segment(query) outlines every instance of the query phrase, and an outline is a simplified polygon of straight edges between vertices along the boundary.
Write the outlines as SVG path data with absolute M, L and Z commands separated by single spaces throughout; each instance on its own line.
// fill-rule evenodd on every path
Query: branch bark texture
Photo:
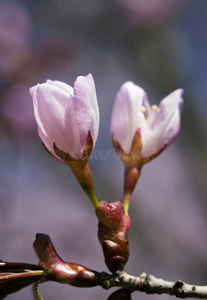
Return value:
M 149 274 L 143 273 L 139 277 L 129 275 L 129 274 L 123 271 L 119 271 L 111 275 L 104 272 L 102 273 L 98 273 L 98 279 L 99 285 L 101 285 L 104 289 L 108 289 L 112 287 L 121 287 L 131 292 L 137 291 L 144 292 L 148 294 L 166 294 L 173 295 L 180 298 L 192 298 L 207 299 L 207 286 L 200 286 L 192 285 L 188 284 L 181 280 L 174 282 L 168 281 L 161 279 Z

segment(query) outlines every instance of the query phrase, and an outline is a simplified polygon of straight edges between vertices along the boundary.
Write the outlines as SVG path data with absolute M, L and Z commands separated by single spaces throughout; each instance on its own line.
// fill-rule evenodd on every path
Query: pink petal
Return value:
M 151 106 L 148 100 L 147 95 L 145 92 L 145 97 L 143 99 L 143 106 L 144 106 L 146 110 L 145 115 L 147 118 L 151 113 L 152 111 Z
M 59 88 L 64 90 L 71 95 L 73 95 L 73 88 L 67 84 L 59 81 L 54 81 L 48 80 L 45 82 L 55 86 L 59 87 Z
M 145 91 L 141 88 L 132 82 L 127 82 L 122 85 L 120 89 L 116 95 L 115 101 L 112 112 L 111 121 L 111 132 L 114 136 L 114 137 L 120 144 L 122 148 L 127 154 L 130 152 L 132 143 L 136 130 L 144 126 L 146 122 L 145 117 L 141 110 L 144 101 L 147 101 L 147 97 Z
M 152 155 L 156 154 L 166 146 L 173 142 L 179 133 L 180 129 L 180 114 L 182 109 L 183 101 L 182 95 L 184 90 L 178 89 L 170 94 L 165 98 L 161 102 L 158 109 L 156 111 L 152 111 L 146 122 L 146 127 L 141 129 L 141 133 L 143 145 L 143 149 L 142 154 L 145 157 L 149 157 Z
M 63 89 L 54 84 L 48 83 L 43 83 L 45 84 L 38 85 L 30 89 L 31 96 L 33 97 L 34 110 L 35 116 L 38 126 L 38 131 L 41 139 L 51 153 L 55 155 L 53 148 L 53 143 L 55 143 L 57 147 L 67 153 L 69 153 L 74 150 L 77 152 L 76 158 L 78 157 L 82 148 L 80 144 L 79 131 L 77 122 L 75 116 L 72 100 L 72 96 L 67 92 Z
M 78 76 L 74 84 L 74 89 L 73 104 L 77 122 L 79 127 L 80 142 L 83 148 L 84 147 L 89 130 L 93 139 L 93 145 L 95 145 L 97 139 L 99 128 L 99 110 L 98 106 L 96 93 L 94 81 L 92 75 L 88 74 L 87 76 Z

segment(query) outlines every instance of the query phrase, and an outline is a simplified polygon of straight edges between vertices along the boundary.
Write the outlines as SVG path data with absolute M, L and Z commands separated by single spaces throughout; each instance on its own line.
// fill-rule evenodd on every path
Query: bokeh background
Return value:
M 114 154 L 110 134 L 110 114 L 116 92 L 125 81 L 131 80 L 145 89 L 152 104 L 158 104 L 162 98 L 177 88 L 183 88 L 185 102 L 182 118 L 182 129 L 178 140 L 153 161 L 144 167 L 139 182 L 133 195 L 130 210 L 132 224 L 129 235 L 130 241 L 130 258 L 125 270 L 135 275 L 146 272 L 173 282 L 179 278 L 189 283 L 201 285 L 207 284 L 207 184 L 207 128 L 206 112 L 207 76 L 207 0 L 84 0 L 34 0 L 0 1 L 0 259 L 7 261 L 38 263 L 32 247 L 36 232 L 42 232 L 50 235 L 60 256 L 66 261 L 77 262 L 98 271 L 107 271 L 103 260 L 102 251 L 97 239 L 97 221 L 88 199 L 76 181 L 68 167 L 52 159 L 43 148 L 37 134 L 33 113 L 32 102 L 28 92 L 29 87 L 43 82 L 47 79 L 63 81 L 72 85 L 78 75 L 94 74 L 101 118 L 100 131 L 96 148 L 102 155 L 97 158 L 92 157 L 89 161 L 98 198 L 107 201 L 121 200 L 123 187 L 123 164 Z M 80 289 L 55 283 L 45 283 L 39 287 L 44 299 L 52 300 L 61 299 L 106 299 L 113 290 L 105 291 L 100 288 Z M 17 293 L 7 297 L 8 300 L 33 299 L 30 286 Z M 133 299 L 172 299 L 167 295 L 148 295 L 134 292 Z

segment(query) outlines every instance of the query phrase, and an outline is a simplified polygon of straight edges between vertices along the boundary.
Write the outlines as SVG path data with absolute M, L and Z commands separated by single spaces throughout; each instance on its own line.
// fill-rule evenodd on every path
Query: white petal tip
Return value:
M 185 91 L 181 88 L 174 91 L 176 93 L 181 97 L 183 96 L 184 92 Z
M 34 86 L 29 89 L 29 92 L 32 98 L 34 97 L 39 86 L 39 84 L 38 84 Z

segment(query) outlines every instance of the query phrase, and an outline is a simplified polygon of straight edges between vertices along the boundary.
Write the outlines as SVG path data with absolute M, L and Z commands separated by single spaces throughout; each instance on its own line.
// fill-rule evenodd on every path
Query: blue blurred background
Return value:
M 38 263 L 32 247 L 36 232 L 46 233 L 50 235 L 60 256 L 66 261 L 77 262 L 97 271 L 106 271 L 101 248 L 97 239 L 97 221 L 88 199 L 76 181 L 68 167 L 52 159 L 43 148 L 37 134 L 31 99 L 28 88 L 47 79 L 63 81 L 72 85 L 78 75 L 85 75 L 92 73 L 95 81 L 101 117 L 100 131 L 95 150 L 102 152 L 102 156 L 97 159 L 93 156 L 89 161 L 93 175 L 95 188 L 99 199 L 108 201 L 121 200 L 123 187 L 123 164 L 114 154 L 110 134 L 110 115 L 116 92 L 125 81 L 131 80 L 146 89 L 151 104 L 156 104 L 169 93 L 178 88 L 183 88 L 185 102 L 182 118 L 182 130 L 178 140 L 153 161 L 144 167 L 138 184 L 132 198 L 129 212 L 133 221 L 129 234 L 130 244 L 130 256 L 126 269 L 129 273 L 136 275 L 146 272 L 165 279 L 174 281 L 180 279 L 193 284 L 206 285 L 207 269 L 207 200 L 207 142 L 206 98 L 207 90 L 207 0 L 201 0 L 64 0 L 36 0 L 0 1 L 0 259 L 7 261 L 19 261 L 31 263 Z M 39 287 L 44 299 L 106 299 L 113 290 L 105 291 L 100 288 L 80 289 L 55 283 L 46 283 Z M 8 296 L 8 300 L 33 299 L 30 286 L 15 294 Z M 135 292 L 132 299 L 172 299 L 167 295 L 147 295 Z

